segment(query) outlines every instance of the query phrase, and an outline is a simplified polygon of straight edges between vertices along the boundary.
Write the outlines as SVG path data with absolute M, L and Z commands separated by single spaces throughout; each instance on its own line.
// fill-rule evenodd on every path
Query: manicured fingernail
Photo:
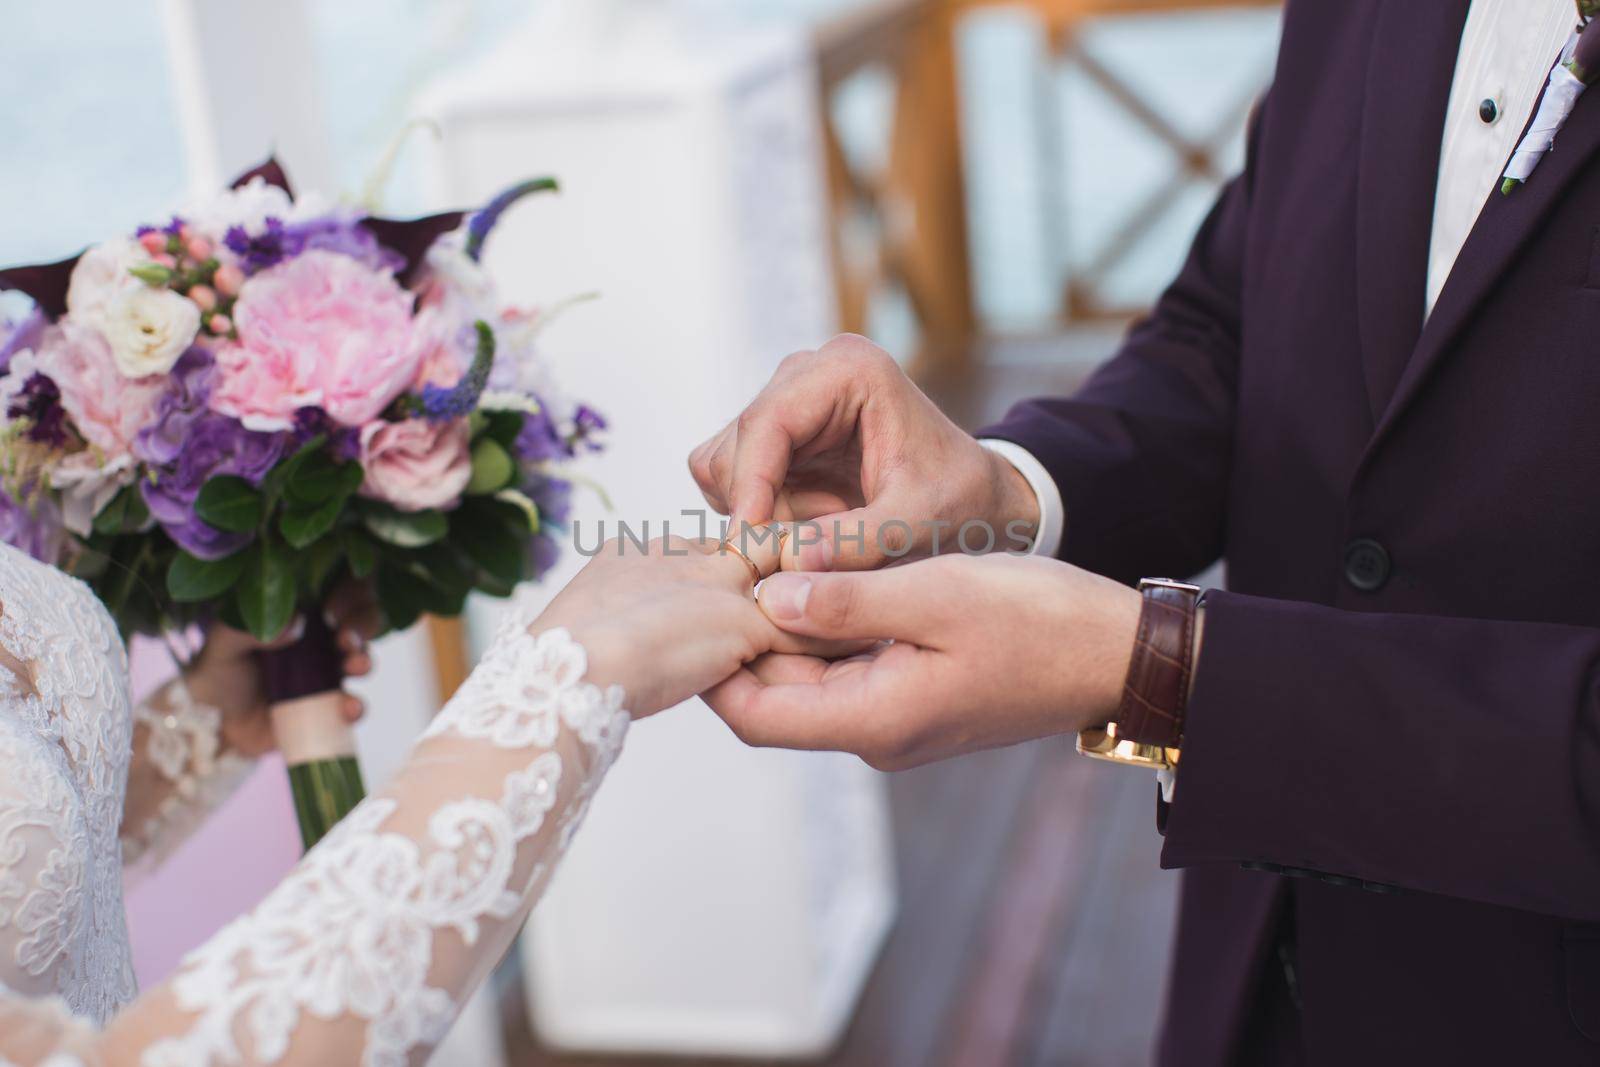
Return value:
M 761 588 L 761 604 L 774 619 L 787 621 L 801 618 L 813 584 L 811 579 L 800 575 L 779 573 L 768 578 Z
M 296 616 L 293 620 L 288 628 L 286 636 L 291 641 L 298 641 L 304 636 L 306 624 L 305 620 L 303 616 Z

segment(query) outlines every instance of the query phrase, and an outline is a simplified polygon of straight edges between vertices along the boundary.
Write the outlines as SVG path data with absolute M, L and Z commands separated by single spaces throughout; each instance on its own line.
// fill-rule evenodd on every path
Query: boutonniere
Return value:
M 1503 174 L 1501 193 L 1507 196 L 1527 180 L 1550 149 L 1583 92 L 1600 74 L 1600 30 L 1595 29 L 1595 15 L 1600 13 L 1600 0 L 1575 0 L 1579 18 L 1578 27 L 1552 71 L 1534 119 L 1513 154 Z

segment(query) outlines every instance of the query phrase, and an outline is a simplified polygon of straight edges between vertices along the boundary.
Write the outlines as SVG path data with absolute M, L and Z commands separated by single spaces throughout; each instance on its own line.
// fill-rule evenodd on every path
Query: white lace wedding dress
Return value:
M 120 890 L 123 853 L 163 848 L 238 775 L 238 765 L 215 750 L 214 712 L 194 707 L 172 688 L 141 709 L 130 708 L 125 650 L 108 616 L 86 587 L 8 547 L 0 546 L 0 1067 L 198 1067 L 202 1065 L 391 1065 L 422 1062 L 519 930 L 622 742 L 628 723 L 621 691 L 587 684 L 585 651 L 562 629 L 532 634 L 527 619 L 509 620 L 470 679 L 440 714 L 389 786 L 363 803 L 258 906 L 188 956 L 174 979 L 136 999 Z M 150 812 L 124 817 L 124 795 L 135 751 L 171 786 Z

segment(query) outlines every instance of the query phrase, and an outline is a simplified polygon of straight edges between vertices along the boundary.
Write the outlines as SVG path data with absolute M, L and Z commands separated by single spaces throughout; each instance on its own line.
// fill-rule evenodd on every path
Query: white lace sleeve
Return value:
M 415 1064 L 444 1035 L 460 1005 L 506 951 L 586 809 L 590 795 L 619 750 L 628 723 L 621 690 L 588 684 L 585 651 L 562 629 L 532 635 L 525 620 L 501 631 L 484 660 L 424 736 L 389 788 L 369 799 L 304 859 L 265 901 L 192 954 L 172 981 L 141 997 L 99 1032 L 64 1025 L 50 1008 L 18 999 L 0 1005 L 0 1062 L 166 1067 L 196 1065 Z
M 84 811 L 61 758 L 13 717 L 0 717 L 0 812 L 0 987 L 41 995 L 57 992 L 64 985 L 62 971 L 70 967 L 79 944 L 88 848 Z
M 223 748 L 221 737 L 222 712 L 196 701 L 181 677 L 168 682 L 134 709 L 134 756 L 120 838 L 124 863 L 139 871 L 159 864 L 241 785 L 256 761 Z

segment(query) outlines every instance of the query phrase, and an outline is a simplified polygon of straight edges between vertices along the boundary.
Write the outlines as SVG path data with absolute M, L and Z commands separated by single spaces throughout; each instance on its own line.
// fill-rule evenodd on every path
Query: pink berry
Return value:
M 167 236 L 159 231 L 147 231 L 138 238 L 140 244 L 150 255 L 157 255 L 165 252 L 167 245 Z
M 210 319 L 208 324 L 211 332 L 217 335 L 225 335 L 232 331 L 233 325 L 228 316 L 220 314 L 213 314 Z
M 176 267 L 177 263 L 175 258 L 172 255 L 163 252 L 152 255 L 152 261 L 161 266 L 171 269 Z
M 206 312 L 214 310 L 217 305 L 218 300 L 216 292 L 210 287 L 202 284 L 198 284 L 190 287 L 186 295 L 201 311 Z
M 185 243 L 185 249 L 189 257 L 198 262 L 202 262 L 211 257 L 212 245 L 204 236 L 191 236 Z
M 216 290 L 220 293 L 227 296 L 237 296 L 245 280 L 243 273 L 238 267 L 232 264 L 224 264 L 215 271 L 213 280 Z

